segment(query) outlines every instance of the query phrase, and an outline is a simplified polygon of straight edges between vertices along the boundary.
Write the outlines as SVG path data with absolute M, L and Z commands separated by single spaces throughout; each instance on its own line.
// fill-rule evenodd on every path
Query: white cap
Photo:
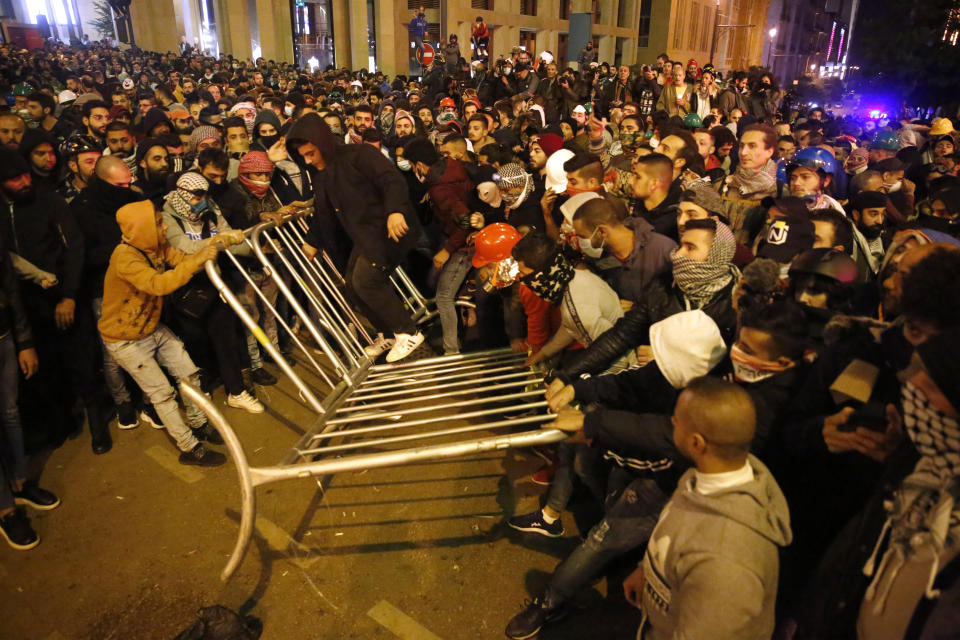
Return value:
M 725 357 L 727 349 L 717 325 L 702 309 L 677 313 L 650 326 L 649 333 L 650 345 L 657 365 L 667 381 L 676 389 L 683 389 L 695 378 L 705 375 L 710 371 Z
M 131 78 L 127 78 L 123 80 L 122 85 L 123 90 L 128 91 L 134 89 L 134 82 Z
M 64 90 L 59 93 L 58 98 L 58 103 L 62 104 L 64 103 L 73 101 L 77 99 L 77 95 L 73 92 L 69 90 Z
M 572 112 L 577 113 L 586 113 L 586 108 L 582 105 L 577 105 L 572 111 Z
M 572 226 L 573 222 L 573 218 L 576 212 L 582 205 L 591 200 L 601 197 L 597 192 L 591 191 L 586 191 L 571 196 L 564 204 L 560 206 L 560 210 L 566 223 Z
M 566 190 L 567 184 L 566 173 L 563 167 L 564 163 L 575 155 L 573 151 L 561 148 L 548 157 L 545 167 L 545 188 L 558 194 L 562 193 Z
M 353 86 L 362 87 L 362 83 L 359 80 L 355 80 L 350 83 L 350 86 Z

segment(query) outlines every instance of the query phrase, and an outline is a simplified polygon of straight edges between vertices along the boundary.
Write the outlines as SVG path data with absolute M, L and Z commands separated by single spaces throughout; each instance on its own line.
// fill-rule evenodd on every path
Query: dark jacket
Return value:
M 729 88 L 719 95 L 718 102 L 718 106 L 723 114 L 729 116 L 730 112 L 735 108 L 739 108 L 745 114 L 750 113 L 746 95 L 731 88 Z
M 662 234 L 655 232 L 652 225 L 642 218 L 630 217 L 623 222 L 634 231 L 634 249 L 621 266 L 603 274 L 622 300 L 638 301 L 648 286 L 654 279 L 672 268 L 670 253 L 677 245 L 674 241 Z
M 567 365 L 555 371 L 554 375 L 569 382 L 575 380 L 585 373 L 596 374 L 604 370 L 613 362 L 629 350 L 649 343 L 649 329 L 652 324 L 686 309 L 683 294 L 672 282 L 672 272 L 667 272 L 654 280 L 632 308 L 610 329 L 604 333 Z M 720 291 L 703 307 L 703 311 L 717 323 L 726 344 L 732 344 L 736 328 L 736 314 L 731 305 L 733 288 L 737 282 L 732 281 L 729 285 Z
M 104 278 L 110 258 L 115 248 L 121 241 L 121 232 L 116 219 L 117 210 L 124 205 L 143 200 L 143 195 L 131 189 L 116 187 L 94 176 L 85 189 L 69 204 L 83 237 L 84 249 L 84 266 L 82 284 L 82 290 L 85 296 L 96 298 L 102 297 Z
M 4 336 L 11 332 L 17 352 L 33 347 L 32 333 L 17 283 L 17 277 L 10 259 L 8 242 L 5 235 L 0 235 L 0 336 Z
M 57 275 L 59 282 L 57 286 L 43 292 L 38 285 L 24 283 L 20 291 L 26 291 L 25 287 L 31 287 L 51 300 L 63 298 L 76 299 L 80 289 L 84 260 L 83 236 L 66 201 L 54 192 L 41 190 L 25 201 L 14 203 L 11 215 L 4 216 L 4 223 L 10 243 L 10 249 L 39 268 Z
M 467 204 L 474 186 L 462 165 L 455 159 L 442 158 L 430 168 L 426 181 L 432 209 L 442 225 L 442 230 L 446 237 L 443 248 L 452 253 L 464 246 L 469 232 L 469 219 L 472 211 Z
M 325 170 L 319 171 L 308 165 L 313 186 L 315 211 L 305 240 L 313 246 L 322 247 L 336 236 L 336 226 L 341 226 L 351 238 L 357 251 L 377 267 L 388 269 L 397 265 L 415 245 L 420 234 L 420 223 L 409 200 L 406 184 L 398 169 L 374 147 L 367 145 L 337 145 L 325 159 Z M 293 125 L 287 135 L 287 140 L 307 140 L 323 148 L 320 130 L 325 126 L 317 114 L 306 114 Z M 387 220 L 391 213 L 402 213 L 409 229 L 398 243 L 388 237 Z

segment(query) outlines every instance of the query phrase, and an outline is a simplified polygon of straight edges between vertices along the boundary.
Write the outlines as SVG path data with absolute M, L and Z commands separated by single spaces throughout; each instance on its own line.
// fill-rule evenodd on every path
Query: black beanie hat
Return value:
M 0 182 L 4 182 L 18 177 L 24 174 L 30 174 L 30 167 L 26 160 L 18 151 L 3 146 L 0 150 Z

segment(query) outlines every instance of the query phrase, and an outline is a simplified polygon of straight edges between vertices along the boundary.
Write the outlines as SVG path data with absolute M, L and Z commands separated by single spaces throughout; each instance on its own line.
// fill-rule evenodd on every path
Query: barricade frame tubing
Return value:
M 542 397 L 543 375 L 525 365 L 526 355 L 505 348 L 377 365 L 364 349 L 374 342 L 360 315 L 351 307 L 345 279 L 324 251 L 309 260 L 301 248 L 308 225 L 302 214 L 277 221 L 263 222 L 245 231 L 245 239 L 266 277 L 274 280 L 278 290 L 277 302 L 272 304 L 243 262 L 229 253 L 229 259 L 264 308 L 262 317 L 271 313 L 296 348 L 296 361 L 328 388 L 322 392 L 296 371 L 290 358 L 269 337 L 240 298 L 221 276 L 214 260 L 205 265 L 206 273 L 222 297 L 297 390 L 302 403 L 317 416 L 277 464 L 252 466 L 233 427 L 204 392 L 182 383 L 180 392 L 198 406 L 221 435 L 234 462 L 241 490 L 241 517 L 235 545 L 220 578 L 226 582 L 243 562 L 253 535 L 257 509 L 256 488 L 269 483 L 466 456 L 500 449 L 551 444 L 567 438 L 564 432 L 545 426 L 554 419 Z M 424 296 L 400 267 L 389 278 L 415 321 L 421 325 L 438 316 L 434 301 Z M 289 305 L 293 319 L 285 320 L 277 308 L 281 298 Z

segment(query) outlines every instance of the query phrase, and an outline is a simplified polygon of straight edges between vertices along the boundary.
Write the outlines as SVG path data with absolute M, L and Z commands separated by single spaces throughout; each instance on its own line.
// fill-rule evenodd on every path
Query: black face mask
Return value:
M 260 136 L 261 143 L 267 150 L 280 139 L 280 134 L 276 134 L 271 136 Z
M 857 227 L 867 240 L 873 240 L 879 237 L 883 231 L 883 224 L 867 225 L 858 224 Z
M 211 181 L 209 184 L 208 192 L 214 199 L 224 194 L 229 186 L 226 181 L 219 183 L 215 183 Z
M 10 191 L 6 189 L 3 189 L 3 194 L 11 201 L 16 204 L 30 203 L 34 199 L 35 195 L 35 188 L 32 184 L 30 186 L 18 191 Z

